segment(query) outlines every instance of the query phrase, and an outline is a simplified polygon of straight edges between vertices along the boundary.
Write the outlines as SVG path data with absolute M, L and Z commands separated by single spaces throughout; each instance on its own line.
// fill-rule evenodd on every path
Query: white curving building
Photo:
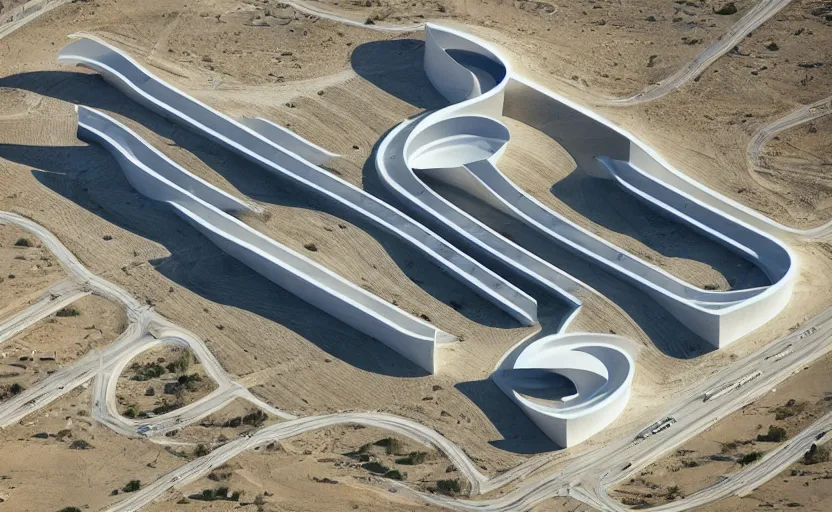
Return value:
M 795 256 L 786 244 L 763 231 L 713 207 L 720 202 L 700 199 L 717 195 L 686 177 L 676 179 L 690 185 L 684 189 L 665 182 L 663 178 L 682 175 L 642 142 L 602 117 L 513 72 L 508 61 L 491 44 L 460 31 L 428 23 L 423 66 L 431 83 L 451 104 L 403 123 L 389 133 L 377 153 L 376 167 L 385 185 L 419 216 L 437 223 L 476 253 L 538 283 L 579 309 L 578 289 L 592 289 L 510 240 L 433 190 L 421 177 L 454 187 L 533 229 L 536 233 L 644 291 L 692 331 L 718 349 L 771 321 L 789 301 L 797 270 Z M 510 138 L 510 131 L 499 119 L 505 114 L 552 136 L 572 155 L 581 170 L 599 178 L 611 179 L 650 207 L 708 237 L 761 268 L 771 283 L 767 286 L 727 291 L 701 290 L 599 237 L 550 209 L 515 185 L 499 171 L 498 163 Z M 504 358 L 492 378 L 555 442 L 565 447 L 580 442 L 605 427 L 624 409 L 632 380 L 633 350 L 623 342 L 605 345 L 604 335 L 558 334 L 516 348 Z M 523 395 L 517 387 L 525 378 L 506 378 L 509 370 L 517 371 L 534 367 L 544 371 L 528 374 L 543 381 L 550 372 L 569 377 L 577 389 L 576 397 L 563 397 L 560 404 L 546 404 Z M 580 372 L 562 370 L 567 360 L 584 366 Z M 559 329 L 563 334 L 574 314 Z

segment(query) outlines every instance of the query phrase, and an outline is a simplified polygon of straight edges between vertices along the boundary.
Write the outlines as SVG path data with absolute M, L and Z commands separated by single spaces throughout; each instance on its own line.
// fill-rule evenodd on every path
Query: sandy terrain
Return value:
M 197 423 L 188 426 L 169 435 L 177 442 L 192 446 L 203 445 L 207 447 L 213 447 L 223 443 L 227 440 L 234 438 L 262 427 L 275 423 L 276 419 L 263 412 L 259 411 L 247 402 L 236 400 L 219 411 L 204 418 Z
M 829 480 L 832 476 L 832 463 L 822 463 L 810 465 L 798 462 L 768 482 L 745 497 L 732 497 L 710 505 L 708 509 L 717 512 L 746 512 L 762 510 L 798 510 L 816 512 L 822 512 L 828 510 L 832 507 L 832 488 L 829 484 Z
M 13 226 L 0 226 L 0 259 L 2 266 L 0 273 L 0 297 L 2 301 L 0 308 L 0 318 L 5 318 L 25 308 L 37 299 L 50 287 L 65 277 L 65 273 L 49 251 L 42 247 L 39 240 L 23 230 Z
M 770 426 L 783 429 L 787 438 L 801 431 L 832 408 L 832 356 L 826 355 L 759 400 L 728 416 L 701 434 L 675 449 L 673 453 L 653 463 L 628 482 L 610 493 L 627 505 L 662 503 L 667 500 L 667 490 L 675 486 L 679 489 L 677 494 L 686 495 L 717 482 L 721 475 L 733 473 L 741 469 L 740 458 L 753 453 L 765 453 L 778 446 L 781 442 L 758 440 L 758 436 L 768 436 Z
M 4 343 L 0 363 L 0 397 L 8 397 L 13 386 L 20 386 L 24 389 L 62 367 L 69 365 L 78 360 L 91 351 L 102 347 L 114 341 L 124 329 L 126 320 L 122 309 L 108 300 L 97 296 L 90 295 L 82 298 L 55 314 L 35 324 Z
M 383 34 L 302 15 L 275 2 L 212 1 L 195 4 L 183 2 L 102 0 L 63 5 L 2 40 L 0 55 L 0 208 L 29 216 L 57 235 L 87 267 L 120 285 L 163 314 L 202 337 L 227 370 L 271 404 L 298 415 L 350 410 L 378 410 L 403 415 L 432 427 L 463 447 L 490 475 L 555 448 L 486 378 L 505 349 L 531 333 L 440 271 L 423 256 L 374 227 L 133 104 L 95 76 L 56 67 L 55 55 L 71 32 L 90 31 L 122 47 L 161 76 L 229 114 L 265 116 L 340 154 L 328 167 L 347 180 L 385 198 L 369 157 L 380 136 L 406 117 L 445 103 L 428 85 L 421 67 L 421 33 Z M 823 166 L 828 164 L 828 118 L 783 133 L 764 148 L 765 161 L 780 177 L 766 180 L 748 165 L 746 149 L 754 131 L 798 106 L 829 95 L 832 65 L 804 69 L 798 64 L 830 56 L 829 23 L 809 13 L 818 3 L 797 0 L 694 82 L 661 100 L 630 108 L 602 108 L 603 112 L 651 144 L 679 168 L 720 191 L 791 225 L 814 225 L 826 220 Z M 358 19 L 407 24 L 435 18 L 480 25 L 472 31 L 501 43 L 541 81 L 574 98 L 594 103 L 607 96 L 631 94 L 672 73 L 737 20 L 752 2 L 738 1 L 739 13 L 728 16 L 712 14 L 718 1 L 680 4 L 650 1 L 630 10 L 602 0 L 553 4 L 525 1 L 501 4 L 477 2 L 355 4 L 329 1 L 312 3 L 349 12 Z M 305 254 L 356 283 L 464 340 L 442 354 L 446 362 L 438 375 L 428 376 L 391 350 L 301 302 L 222 253 L 167 209 L 136 194 L 107 152 L 76 141 L 73 102 L 109 111 L 192 172 L 236 195 L 252 200 L 268 214 L 247 222 L 297 251 L 312 242 L 319 250 Z M 830 304 L 832 253 L 825 246 L 796 244 L 803 271 L 791 304 L 777 320 L 720 352 L 705 352 L 700 341 L 642 294 L 555 248 L 535 244 L 549 259 L 610 298 L 590 296 L 573 329 L 623 334 L 643 345 L 633 395 L 626 413 L 607 431 L 574 450 L 554 452 L 555 462 L 592 448 L 634 428 L 688 386 L 769 342 Z M 746 264 L 698 236 L 658 218 L 609 185 L 574 175 L 572 159 L 558 146 L 530 128 L 510 122 L 513 138 L 500 167 L 543 202 L 588 228 L 692 282 L 721 288 L 749 286 L 760 278 Z M 360 432 L 336 430 L 296 441 L 313 452 L 250 453 L 233 460 L 230 488 L 251 499 L 262 492 L 269 506 L 306 510 L 303 497 L 313 492 L 329 510 L 367 508 L 380 496 L 361 484 L 367 473 L 316 461 L 339 456 Z M 45 263 L 41 280 L 0 294 L 22 304 L 58 278 Z M 213 425 L 179 432 L 182 439 L 209 443 L 244 431 Z M 33 261 L 15 260 L 14 235 L 0 229 L 0 262 L 22 275 Z M 558 323 L 565 309 L 560 304 L 537 292 L 544 327 Z M 147 456 L 159 450 L 145 442 L 105 439 L 114 451 L 125 444 Z M 130 479 L 118 470 L 90 507 L 104 506 L 107 492 Z M 146 382 L 125 401 L 150 407 L 162 394 L 144 398 Z M 576 510 L 576 502 L 554 500 L 539 510 Z M 150 510 L 170 510 L 180 497 L 172 494 Z M 46 510 L 72 495 L 68 487 L 63 497 L 44 496 Z M 405 509 L 399 497 L 384 492 L 388 508 Z M 183 491 L 191 494 L 220 484 L 207 480 Z M 108 460 L 102 450 L 83 453 L 103 466 Z M 60 476 L 45 472 L 21 488 Z M 312 477 L 338 479 L 338 485 L 315 482 Z M 212 509 L 237 506 L 228 502 L 210 502 Z
M 166 496 L 166 502 L 177 501 L 184 497 L 197 505 L 201 500 L 190 496 L 198 495 L 205 489 L 228 488 L 230 493 L 241 492 L 240 504 L 251 503 L 260 496 L 267 510 L 364 510 L 373 502 L 380 502 L 399 510 L 434 510 L 423 505 L 414 505 L 380 489 L 372 490 L 365 485 L 369 482 L 383 482 L 382 470 L 399 471 L 395 475 L 387 473 L 392 478 L 401 478 L 419 488 L 426 489 L 435 488 L 437 480 L 458 480 L 459 474 L 440 453 L 420 445 L 406 442 L 378 429 L 346 426 L 302 435 L 281 443 L 274 443 L 236 458 L 231 462 L 216 469 L 206 477 Z M 234 503 L 211 502 L 212 510 L 232 510 Z
M 0 497 L 6 501 L 2 505 L 9 510 L 24 512 L 56 511 L 66 506 L 88 507 L 92 510 L 97 510 L 122 498 L 118 495 L 110 495 L 113 491 L 122 489 L 129 481 L 136 479 L 148 483 L 181 464 L 181 460 L 165 451 L 162 447 L 145 440 L 128 439 L 90 421 L 89 391 L 79 389 L 44 409 L 26 418 L 21 425 L 0 431 L 0 450 L 3 454 L 3 464 L 0 470 Z

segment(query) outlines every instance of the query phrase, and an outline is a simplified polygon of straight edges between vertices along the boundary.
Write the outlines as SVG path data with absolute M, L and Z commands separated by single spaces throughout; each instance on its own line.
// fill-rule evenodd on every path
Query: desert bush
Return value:
M 396 469 L 388 470 L 384 475 L 385 478 L 388 478 L 401 481 L 407 479 L 407 474 L 405 471 L 404 473 Z
M 779 421 L 802 413 L 807 408 L 807 402 L 797 402 L 793 399 L 790 399 L 785 405 L 777 407 L 775 410 L 775 419 Z
M 436 489 L 440 492 L 451 495 L 459 493 L 461 491 L 461 487 L 458 479 L 449 479 L 445 480 L 438 480 L 436 483 Z
M 32 244 L 30 240 L 26 238 L 19 238 L 14 244 L 15 246 L 20 247 L 32 247 Z
M 681 489 L 676 485 L 669 487 L 666 494 L 666 499 L 669 500 L 674 500 L 679 497 L 682 497 Z
M 165 373 L 165 368 L 157 363 L 148 363 L 143 365 L 135 364 L 130 367 L 135 371 L 135 373 L 131 380 L 140 381 L 144 381 L 160 377 Z
M 377 441 L 374 444 L 385 448 L 385 452 L 389 455 L 402 453 L 403 449 L 403 443 L 399 440 L 395 438 L 391 437 L 387 437 Z
M 122 489 L 122 491 L 126 493 L 136 492 L 136 491 L 140 490 L 141 486 L 141 484 L 140 480 L 130 480 Z
M 201 457 L 209 454 L 210 453 L 210 449 L 203 444 L 198 444 L 194 450 L 194 456 L 197 457 Z
M 744 466 L 755 462 L 759 460 L 763 457 L 763 452 L 757 451 L 753 451 L 755 452 L 750 452 L 741 456 L 737 461 L 740 465 Z
M 400 464 L 411 465 L 415 465 L 420 464 L 426 460 L 428 453 L 426 452 L 410 452 L 407 456 L 402 458 L 396 459 L 396 463 Z
M 171 362 L 166 365 L 167 370 L 172 373 L 183 373 L 189 369 L 190 363 L 190 358 L 189 354 L 187 354 L 174 361 Z
M 80 311 L 76 308 L 71 306 L 67 306 L 59 310 L 56 314 L 57 317 L 71 317 L 80 316 Z
M 362 464 L 362 468 L 371 472 L 379 474 L 384 474 L 391 470 L 387 467 L 378 462 L 372 461 L 374 462 L 369 462 Z
M 259 427 L 268 419 L 268 415 L 264 412 L 258 409 L 253 412 L 246 415 L 242 417 L 242 423 L 248 425 L 252 426 Z
M 779 442 L 783 441 L 787 439 L 786 429 L 772 425 L 770 425 L 767 434 L 758 434 L 756 440 L 763 442 Z
M 69 445 L 69 449 L 80 450 L 85 450 L 93 448 L 87 441 L 80 439 L 76 439 Z

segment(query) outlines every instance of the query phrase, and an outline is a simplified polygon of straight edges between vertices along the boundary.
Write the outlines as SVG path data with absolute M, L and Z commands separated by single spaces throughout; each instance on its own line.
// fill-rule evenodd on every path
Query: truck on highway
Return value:
M 666 429 L 673 425 L 677 421 L 673 416 L 668 416 L 654 423 L 639 433 L 636 437 L 636 441 L 641 441 Z

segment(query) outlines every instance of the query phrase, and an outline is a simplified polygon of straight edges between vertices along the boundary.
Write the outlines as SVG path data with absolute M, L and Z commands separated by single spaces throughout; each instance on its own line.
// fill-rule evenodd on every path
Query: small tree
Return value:
M 738 459 L 738 463 L 743 466 L 753 463 L 761 459 L 763 455 L 763 452 L 756 451 L 750 452 L 742 456 Z
M 131 480 L 122 488 L 123 492 L 128 493 L 135 492 L 141 489 L 141 484 L 140 480 Z
M 757 434 L 757 441 L 768 442 L 779 442 L 783 441 L 787 439 L 787 434 L 784 428 L 779 427 L 772 425 L 770 425 L 767 434 Z
M 458 479 L 449 479 L 445 480 L 438 480 L 436 483 L 436 487 L 439 492 L 450 495 L 459 493 L 461 491 L 461 487 Z
M 668 488 L 666 496 L 667 500 L 674 500 L 677 498 L 682 496 L 681 491 L 681 489 L 676 485 L 675 485 Z
M 209 454 L 210 453 L 210 449 L 203 444 L 198 444 L 195 449 L 194 452 L 194 456 L 197 457 L 202 457 Z

